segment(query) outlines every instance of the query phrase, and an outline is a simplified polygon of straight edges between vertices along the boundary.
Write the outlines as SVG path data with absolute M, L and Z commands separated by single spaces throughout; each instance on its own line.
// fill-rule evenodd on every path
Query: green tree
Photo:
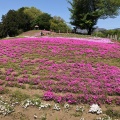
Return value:
M 0 35 L 1 37 L 5 37 L 9 35 L 10 36 L 15 36 L 19 34 L 21 32 L 25 31 L 30 30 L 31 26 L 30 22 L 31 18 L 26 14 L 25 15 L 24 10 L 25 8 L 23 7 L 19 9 L 16 11 L 14 10 L 10 10 L 7 12 L 8 13 L 2 16 L 2 21 L 0 27 L 1 30 Z
M 24 13 L 24 11 L 26 8 L 27 7 L 23 7 L 17 10 L 18 26 L 18 29 L 23 31 L 27 31 L 31 29 L 31 25 L 30 20 L 31 22 L 31 17 L 29 15 Z
M 2 16 L 2 25 L 1 25 L 3 29 L 2 34 L 4 35 L 2 36 L 7 36 L 7 35 L 11 36 L 15 36 L 17 34 L 18 30 L 18 23 L 17 12 L 14 10 L 9 10 L 7 14 Z
M 34 24 L 35 19 L 43 13 L 43 12 L 38 9 L 34 7 L 30 7 L 29 9 L 29 7 L 25 7 L 24 12 L 24 13 L 30 17 L 31 30 L 32 29 L 35 27 Z
M 6 35 L 4 35 L 4 30 L 3 32 L 4 28 L 3 30 L 3 25 L 4 24 L 0 23 L 0 38 L 2 38 Z
M 27 31 L 31 29 L 32 29 L 32 23 L 38 16 L 42 14 L 42 12 L 36 8 L 34 7 L 28 8 L 30 7 L 23 7 L 19 9 L 15 11 L 16 10 L 10 10 L 6 13 L 8 14 L 3 15 L 2 18 L 0 25 L 0 35 L 1 39 L 3 37 L 9 36 L 7 35 L 11 36 L 15 36 L 21 33 L 22 32 Z
M 25 7 L 24 12 L 26 14 L 33 20 L 37 18 L 38 16 L 42 14 L 42 13 L 43 12 L 38 9 L 34 7 L 30 7 L 29 9 L 29 7 Z
M 40 30 L 41 29 L 44 30 L 42 29 L 49 30 L 50 30 L 50 21 L 52 18 L 50 14 L 46 13 L 43 13 L 37 17 L 33 22 L 33 26 L 38 25 Z
M 70 2 L 71 8 L 69 8 L 69 10 L 71 13 L 71 24 L 82 29 L 86 29 L 87 30 L 89 35 L 91 34 L 94 29 L 94 25 L 96 25 L 98 20 L 98 19 L 102 18 L 104 19 L 110 17 L 114 17 L 118 15 L 119 13 L 120 4 L 120 0 L 68 0 L 69 4 Z
M 68 32 L 72 30 L 70 28 L 62 18 L 58 16 L 54 16 L 53 19 L 50 20 L 50 29 L 56 31 L 54 32 L 59 32 L 60 29 L 60 32 L 67 32 L 68 30 Z

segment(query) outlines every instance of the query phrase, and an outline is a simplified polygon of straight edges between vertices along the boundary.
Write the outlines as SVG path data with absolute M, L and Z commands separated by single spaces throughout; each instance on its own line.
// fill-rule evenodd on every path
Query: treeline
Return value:
M 120 29 L 113 29 L 111 30 L 103 30 L 96 32 L 95 31 L 92 35 L 94 36 L 101 37 L 105 38 L 108 37 L 112 39 L 116 39 L 120 41 Z
M 6 13 L 8 14 L 2 15 L 2 18 L 0 24 L 0 38 L 6 37 L 7 36 L 11 36 L 9 37 L 15 36 L 23 32 L 31 30 L 35 28 L 36 25 L 38 27 L 38 29 L 43 30 L 43 29 L 47 30 L 51 30 L 55 32 L 67 32 L 71 31 L 71 29 L 62 18 L 58 16 L 53 16 L 53 18 L 50 14 L 46 13 L 45 13 L 34 7 L 23 7 L 17 10 L 10 10 Z

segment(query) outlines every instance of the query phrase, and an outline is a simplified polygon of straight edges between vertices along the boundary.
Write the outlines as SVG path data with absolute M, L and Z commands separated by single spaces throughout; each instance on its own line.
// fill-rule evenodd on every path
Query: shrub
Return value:
M 100 37 L 104 38 L 105 36 L 106 35 L 101 32 L 95 32 L 91 35 L 98 37 Z
M 107 109 L 105 112 L 105 114 L 111 117 L 112 118 L 116 119 L 120 118 L 120 114 L 119 111 L 111 109 Z
M 25 100 L 29 98 L 30 96 L 26 94 L 22 93 L 23 92 L 16 90 L 18 91 L 16 91 L 12 93 L 12 97 L 18 100 L 18 102 L 24 101 Z

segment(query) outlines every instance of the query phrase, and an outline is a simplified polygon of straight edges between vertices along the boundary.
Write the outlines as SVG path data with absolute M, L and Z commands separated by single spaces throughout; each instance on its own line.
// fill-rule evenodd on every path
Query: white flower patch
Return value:
M 39 107 L 41 103 L 40 99 L 39 98 L 35 98 L 31 100 L 33 106 L 35 106 Z
M 15 102 L 10 105 L 13 107 L 15 107 L 18 103 L 19 105 L 19 102 Z
M 39 109 L 40 110 L 44 108 L 48 108 L 52 106 L 48 103 L 41 103 Z
M 29 99 L 25 100 L 22 104 L 22 107 L 25 108 L 30 107 L 28 106 L 32 105 L 32 101 Z
M 30 106 L 35 106 L 39 107 L 41 103 L 40 100 L 41 99 L 35 98 L 33 99 L 28 99 L 23 102 L 22 105 L 23 108 L 26 108 Z
M 79 111 L 82 112 L 84 111 L 84 106 L 76 106 L 76 111 L 79 112 Z
M 97 105 L 99 104 L 93 104 L 92 106 L 91 104 L 89 111 L 90 113 L 94 113 L 101 114 L 102 112 L 101 108 Z
M 0 99 L 0 114 L 5 115 L 7 115 L 14 111 L 14 108 L 10 105 L 9 104 L 9 103 L 5 101 L 1 96 Z
M 103 116 L 105 117 L 97 117 L 96 120 L 111 120 L 113 119 L 108 116 Z M 115 119 L 113 120 L 117 120 L 119 119 Z
M 68 104 L 64 104 L 64 108 L 67 109 L 71 108 L 70 107 L 70 105 Z
M 55 104 L 53 108 L 55 110 L 60 111 L 60 106 L 57 104 Z
M 39 108 L 40 111 L 41 109 L 50 107 L 52 106 L 48 103 L 41 103 L 40 99 L 39 98 L 35 98 L 33 99 L 28 99 L 23 102 L 22 105 L 23 108 L 26 108 L 30 106 L 35 106 Z

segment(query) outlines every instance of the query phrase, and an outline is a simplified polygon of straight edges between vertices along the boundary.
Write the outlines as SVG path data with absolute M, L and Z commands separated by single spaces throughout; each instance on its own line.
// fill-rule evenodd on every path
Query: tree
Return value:
M 38 16 L 42 14 L 42 13 L 43 12 L 38 9 L 34 7 L 30 7 L 29 9 L 29 7 L 25 7 L 24 12 L 26 14 L 33 20 L 37 18 Z
M 7 14 L 2 16 L 2 25 L 1 25 L 3 29 L 2 34 L 4 35 L 2 36 L 7 36 L 7 35 L 11 36 L 15 36 L 17 34 L 18 30 L 18 23 L 17 12 L 14 10 L 9 10 Z
M 41 12 L 40 10 L 34 7 L 28 8 L 30 7 L 23 7 L 16 10 L 9 10 L 6 14 L 2 16 L 2 19 L 0 25 L 0 38 L 5 37 L 9 35 L 10 36 L 15 36 L 25 31 L 27 31 L 34 28 L 36 24 L 40 26 L 40 29 L 44 29 L 49 30 L 50 28 L 50 19 L 52 19 L 51 15 L 50 14 Z
M 33 26 L 38 25 L 40 30 L 41 29 L 44 30 L 42 29 L 49 30 L 50 30 L 50 21 L 52 18 L 50 14 L 46 13 L 43 13 L 37 17 L 33 22 Z
M 0 22 L 0 38 L 6 37 L 5 36 L 3 26 L 2 22 L 1 24 Z
M 30 22 L 32 18 L 27 14 L 24 13 L 24 11 L 26 8 L 27 7 L 23 7 L 17 10 L 18 24 L 18 29 L 23 31 L 27 31 L 31 29 L 31 23 Z
M 30 7 L 29 9 L 29 7 L 25 7 L 24 11 L 23 11 L 25 14 L 29 16 L 30 20 L 31 28 L 33 29 L 35 27 L 34 24 L 34 20 L 43 13 L 43 12 L 38 9 L 34 7 Z
M 91 35 L 91 34 L 94 29 L 94 27 L 97 23 L 98 19 L 103 18 L 101 19 L 105 19 L 109 17 L 116 17 L 119 13 L 120 4 L 120 0 L 72 0 L 68 0 L 69 4 L 70 2 L 71 8 L 69 8 L 69 10 L 71 13 L 71 24 L 77 27 L 80 27 L 81 29 L 85 29 L 87 30 L 89 35 Z
M 56 31 L 54 32 L 59 32 L 60 29 L 60 32 L 64 32 L 71 31 L 70 27 L 68 26 L 62 18 L 58 16 L 54 16 L 53 19 L 50 20 L 50 29 Z
M 8 13 L 2 16 L 2 21 L 0 25 L 0 29 L 1 29 L 0 35 L 1 37 L 5 37 L 9 35 L 9 36 L 13 36 L 17 35 L 22 32 L 25 31 L 30 30 L 31 25 L 30 22 L 31 18 L 26 14 L 25 15 L 24 10 L 25 8 L 23 7 L 19 9 L 16 11 L 14 10 L 10 10 L 7 12 Z

